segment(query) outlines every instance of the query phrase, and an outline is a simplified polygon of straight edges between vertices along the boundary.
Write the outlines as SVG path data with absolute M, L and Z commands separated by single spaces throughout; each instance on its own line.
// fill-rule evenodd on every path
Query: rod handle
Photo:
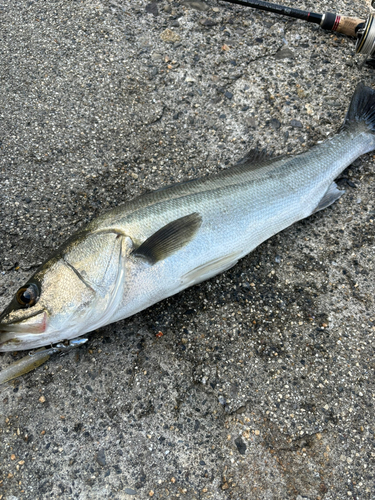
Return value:
M 366 21 L 358 18 L 349 17 L 345 16 L 340 16 L 340 18 L 336 31 L 340 33 L 342 33 L 349 36 L 356 37 L 356 28 L 357 28 L 359 24 L 364 24 L 365 22 Z
M 326 12 L 322 17 L 320 24 L 321 28 L 330 31 L 340 32 L 349 36 L 356 37 L 356 28 L 359 28 L 357 26 L 366 22 L 358 18 L 349 17 L 340 15 L 335 13 Z

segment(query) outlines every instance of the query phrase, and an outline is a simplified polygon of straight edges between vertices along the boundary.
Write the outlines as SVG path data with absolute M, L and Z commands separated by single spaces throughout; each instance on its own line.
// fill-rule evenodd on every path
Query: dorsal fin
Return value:
M 266 163 L 273 159 L 272 154 L 267 152 L 266 149 L 261 150 L 258 148 L 254 148 L 250 150 L 249 150 L 243 158 L 237 162 L 234 166 L 241 165 L 247 163 L 256 163 L 260 164 L 265 162 Z
M 257 148 L 250 150 L 244 157 L 235 164 L 232 168 L 241 167 L 243 171 L 252 171 L 260 169 L 276 161 L 283 159 L 285 155 L 281 155 L 277 157 L 273 157 L 271 153 L 268 153 L 265 149 L 261 150 Z M 228 169 L 229 172 L 231 169 Z
M 161 202 L 168 200 L 175 199 L 205 191 L 219 189 L 232 184 L 246 182 L 278 167 L 282 163 L 288 161 L 288 155 L 271 158 L 270 154 L 257 150 L 252 150 L 241 160 L 231 167 L 223 169 L 217 173 L 206 176 L 167 186 L 139 197 L 115 208 L 110 213 L 107 213 L 91 222 L 87 229 L 95 229 L 106 227 L 115 222 L 121 217 L 125 217 L 137 211 Z M 112 218 L 108 219 L 111 213 Z

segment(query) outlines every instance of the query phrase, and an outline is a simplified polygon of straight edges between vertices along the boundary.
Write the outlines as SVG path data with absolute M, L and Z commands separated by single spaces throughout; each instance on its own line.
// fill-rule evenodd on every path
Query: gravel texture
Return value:
M 374 157 L 371 153 L 356 161 L 338 180 L 346 192 L 339 202 L 271 238 L 229 271 L 122 321 L 92 333 L 88 344 L 0 388 L 0 500 L 97 499 L 331 500 L 375 498 L 374 336 L 375 332 L 374 283 Z M 116 0 L 46 1 L 1 0 L 0 8 L 0 173 L 0 307 L 4 307 L 32 270 L 75 230 L 101 212 L 146 191 L 220 170 L 240 159 L 255 145 L 277 154 L 301 152 L 335 132 L 342 123 L 351 94 L 359 80 L 371 85 L 375 70 L 357 67 L 353 40 L 323 31 L 317 26 L 221 2 Z M 335 11 L 364 18 L 369 10 L 365 1 L 336 0 Z M 282 0 L 287 4 L 321 12 L 333 10 L 332 3 Z M 21 355 L 0 353 L 0 369 Z

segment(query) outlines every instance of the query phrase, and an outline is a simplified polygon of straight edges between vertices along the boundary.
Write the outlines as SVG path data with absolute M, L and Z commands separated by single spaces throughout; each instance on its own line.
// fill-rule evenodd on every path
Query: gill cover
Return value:
M 25 286 L 19 289 L 12 301 L 0 317 L 0 351 L 32 348 L 69 339 L 108 323 L 121 297 L 121 288 L 124 278 L 123 258 L 131 252 L 132 244 L 130 238 L 112 231 L 106 231 L 95 233 L 80 233 L 64 245 L 33 275 Z

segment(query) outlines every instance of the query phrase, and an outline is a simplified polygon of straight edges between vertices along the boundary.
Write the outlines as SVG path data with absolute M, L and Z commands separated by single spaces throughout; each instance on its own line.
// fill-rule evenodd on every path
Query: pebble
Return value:
M 156 60 L 154 61 L 159 61 L 163 59 L 163 58 L 162 54 L 158 53 L 159 52 L 155 52 L 151 54 L 151 59 Z
M 301 121 L 294 119 L 293 118 L 290 122 L 290 125 L 295 128 L 302 128 L 303 126 L 301 122 Z
M 243 406 L 239 407 L 236 411 L 237 414 L 241 414 L 245 413 L 246 409 L 246 406 Z
M 209 10 L 210 7 L 205 3 L 198 0 L 185 0 L 180 4 L 182 5 L 188 8 L 189 8 L 203 12 Z
M 202 19 L 198 22 L 202 25 L 207 27 L 211 27 L 216 26 L 217 23 L 213 20 L 209 18 L 205 18 L 207 19 Z
M 159 13 L 157 3 L 151 3 L 147 5 L 146 4 L 145 11 L 148 13 L 150 13 L 154 15 L 155 17 L 159 15 Z
M 226 98 L 231 99 L 233 98 L 233 93 L 232 93 L 228 91 L 227 90 L 224 94 Z
M 241 436 L 238 437 L 234 440 L 236 441 L 234 441 L 237 447 L 238 451 L 241 455 L 245 455 L 245 454 L 247 447 L 247 446 L 244 441 L 243 441 Z
M 161 39 L 165 42 L 170 43 L 174 43 L 180 41 L 181 39 L 179 35 L 170 29 L 168 28 L 162 32 L 160 36 Z
M 278 130 L 280 128 L 281 124 L 281 122 L 276 118 L 272 118 L 274 119 L 271 119 L 269 123 L 274 130 Z
M 274 56 L 275 59 L 280 60 L 290 58 L 288 59 L 293 59 L 295 55 L 292 50 L 291 50 L 287 48 L 282 48 L 284 49 L 280 49 Z
M 96 458 L 97 463 L 101 466 L 105 466 L 106 464 L 105 452 L 104 449 L 100 449 L 97 453 Z
M 125 488 L 124 491 L 125 494 L 132 495 L 136 495 L 137 493 L 137 491 L 131 488 Z

